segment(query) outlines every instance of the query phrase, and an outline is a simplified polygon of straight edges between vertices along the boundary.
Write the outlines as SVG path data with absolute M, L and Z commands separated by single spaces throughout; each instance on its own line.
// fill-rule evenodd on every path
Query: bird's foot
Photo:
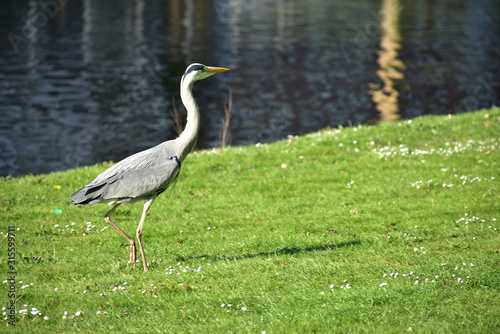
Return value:
M 136 264 L 136 248 L 134 243 L 132 242 L 128 244 L 122 244 L 121 247 L 125 247 L 129 246 L 130 248 L 130 254 L 129 263 L 131 263 L 135 268 Z

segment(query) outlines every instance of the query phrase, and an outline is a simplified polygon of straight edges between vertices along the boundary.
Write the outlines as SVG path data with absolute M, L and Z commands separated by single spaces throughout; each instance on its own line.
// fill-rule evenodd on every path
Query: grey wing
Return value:
M 142 170 L 161 165 L 168 159 L 175 156 L 174 145 L 175 147 L 175 141 L 168 141 L 148 149 L 134 154 L 120 161 L 96 177 L 90 184 L 100 183 L 101 181 L 109 179 L 116 175 L 126 172 L 137 170 Z
M 180 170 L 180 162 L 176 156 L 171 156 L 163 161 L 163 163 L 139 169 L 128 170 L 124 169 L 107 178 L 102 177 L 103 173 L 95 180 L 72 195 L 72 201 L 76 204 L 90 204 L 97 203 L 103 200 L 124 199 L 138 199 L 156 196 L 166 190 L 170 184 L 174 182 L 178 175 Z
M 178 175 L 181 166 L 173 159 L 169 159 L 162 165 L 141 170 L 131 171 L 119 174 L 109 180 L 103 194 L 104 199 L 133 198 L 140 198 L 158 195 L 167 189 L 170 184 L 172 184 Z

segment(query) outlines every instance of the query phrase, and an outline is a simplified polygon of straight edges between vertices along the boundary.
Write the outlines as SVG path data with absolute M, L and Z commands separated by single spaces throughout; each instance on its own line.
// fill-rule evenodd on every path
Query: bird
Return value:
M 142 239 L 142 232 L 147 213 L 155 199 L 169 187 L 178 177 L 183 161 L 195 145 L 198 137 L 200 125 L 200 112 L 192 92 L 193 84 L 197 81 L 218 73 L 228 71 L 228 68 L 208 66 L 198 63 L 193 63 L 187 67 L 180 81 L 180 87 L 181 99 L 187 111 L 187 122 L 184 129 L 177 138 L 163 142 L 151 148 L 134 154 L 120 161 L 100 174 L 92 181 L 71 195 L 72 202 L 76 205 L 83 205 L 101 203 L 107 204 L 112 207 L 104 216 L 105 222 L 111 226 L 127 239 L 128 243 L 120 246 L 130 246 L 130 256 L 129 261 L 134 267 L 137 261 L 136 246 L 134 239 L 127 234 L 111 220 L 111 215 L 122 204 L 129 204 L 144 200 L 142 214 L 136 232 L 136 237 L 140 251 L 144 273 L 149 271 Z

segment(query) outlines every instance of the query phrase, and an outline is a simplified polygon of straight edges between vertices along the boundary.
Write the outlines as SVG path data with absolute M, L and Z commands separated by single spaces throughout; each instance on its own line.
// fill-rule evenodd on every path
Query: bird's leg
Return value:
M 128 244 L 124 244 L 120 245 L 123 247 L 126 246 L 130 246 L 130 256 L 129 263 L 132 263 L 135 268 L 136 260 L 136 249 L 134 240 L 124 232 L 124 231 L 111 221 L 110 216 L 120 204 L 119 203 L 115 205 L 114 205 L 110 211 L 108 211 L 104 217 L 105 221 L 114 228 L 127 239 L 129 243 Z
M 155 198 L 154 198 L 147 200 L 144 204 L 143 211 L 140 222 L 136 231 L 136 235 L 141 253 L 141 255 L 143 266 L 144 272 L 148 272 L 148 267 L 147 263 L 143 244 L 142 239 L 142 230 L 146 215 Z

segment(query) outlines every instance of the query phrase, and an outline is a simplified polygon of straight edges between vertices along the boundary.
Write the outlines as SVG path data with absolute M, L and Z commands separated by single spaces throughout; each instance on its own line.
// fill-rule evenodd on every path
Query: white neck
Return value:
M 183 80 L 181 83 L 181 99 L 187 111 L 187 121 L 186 126 L 184 130 L 176 140 L 179 144 L 177 152 L 179 160 L 183 161 L 186 156 L 192 150 L 196 143 L 200 126 L 200 116 L 198 107 L 192 93 L 192 88 L 193 84 Z

